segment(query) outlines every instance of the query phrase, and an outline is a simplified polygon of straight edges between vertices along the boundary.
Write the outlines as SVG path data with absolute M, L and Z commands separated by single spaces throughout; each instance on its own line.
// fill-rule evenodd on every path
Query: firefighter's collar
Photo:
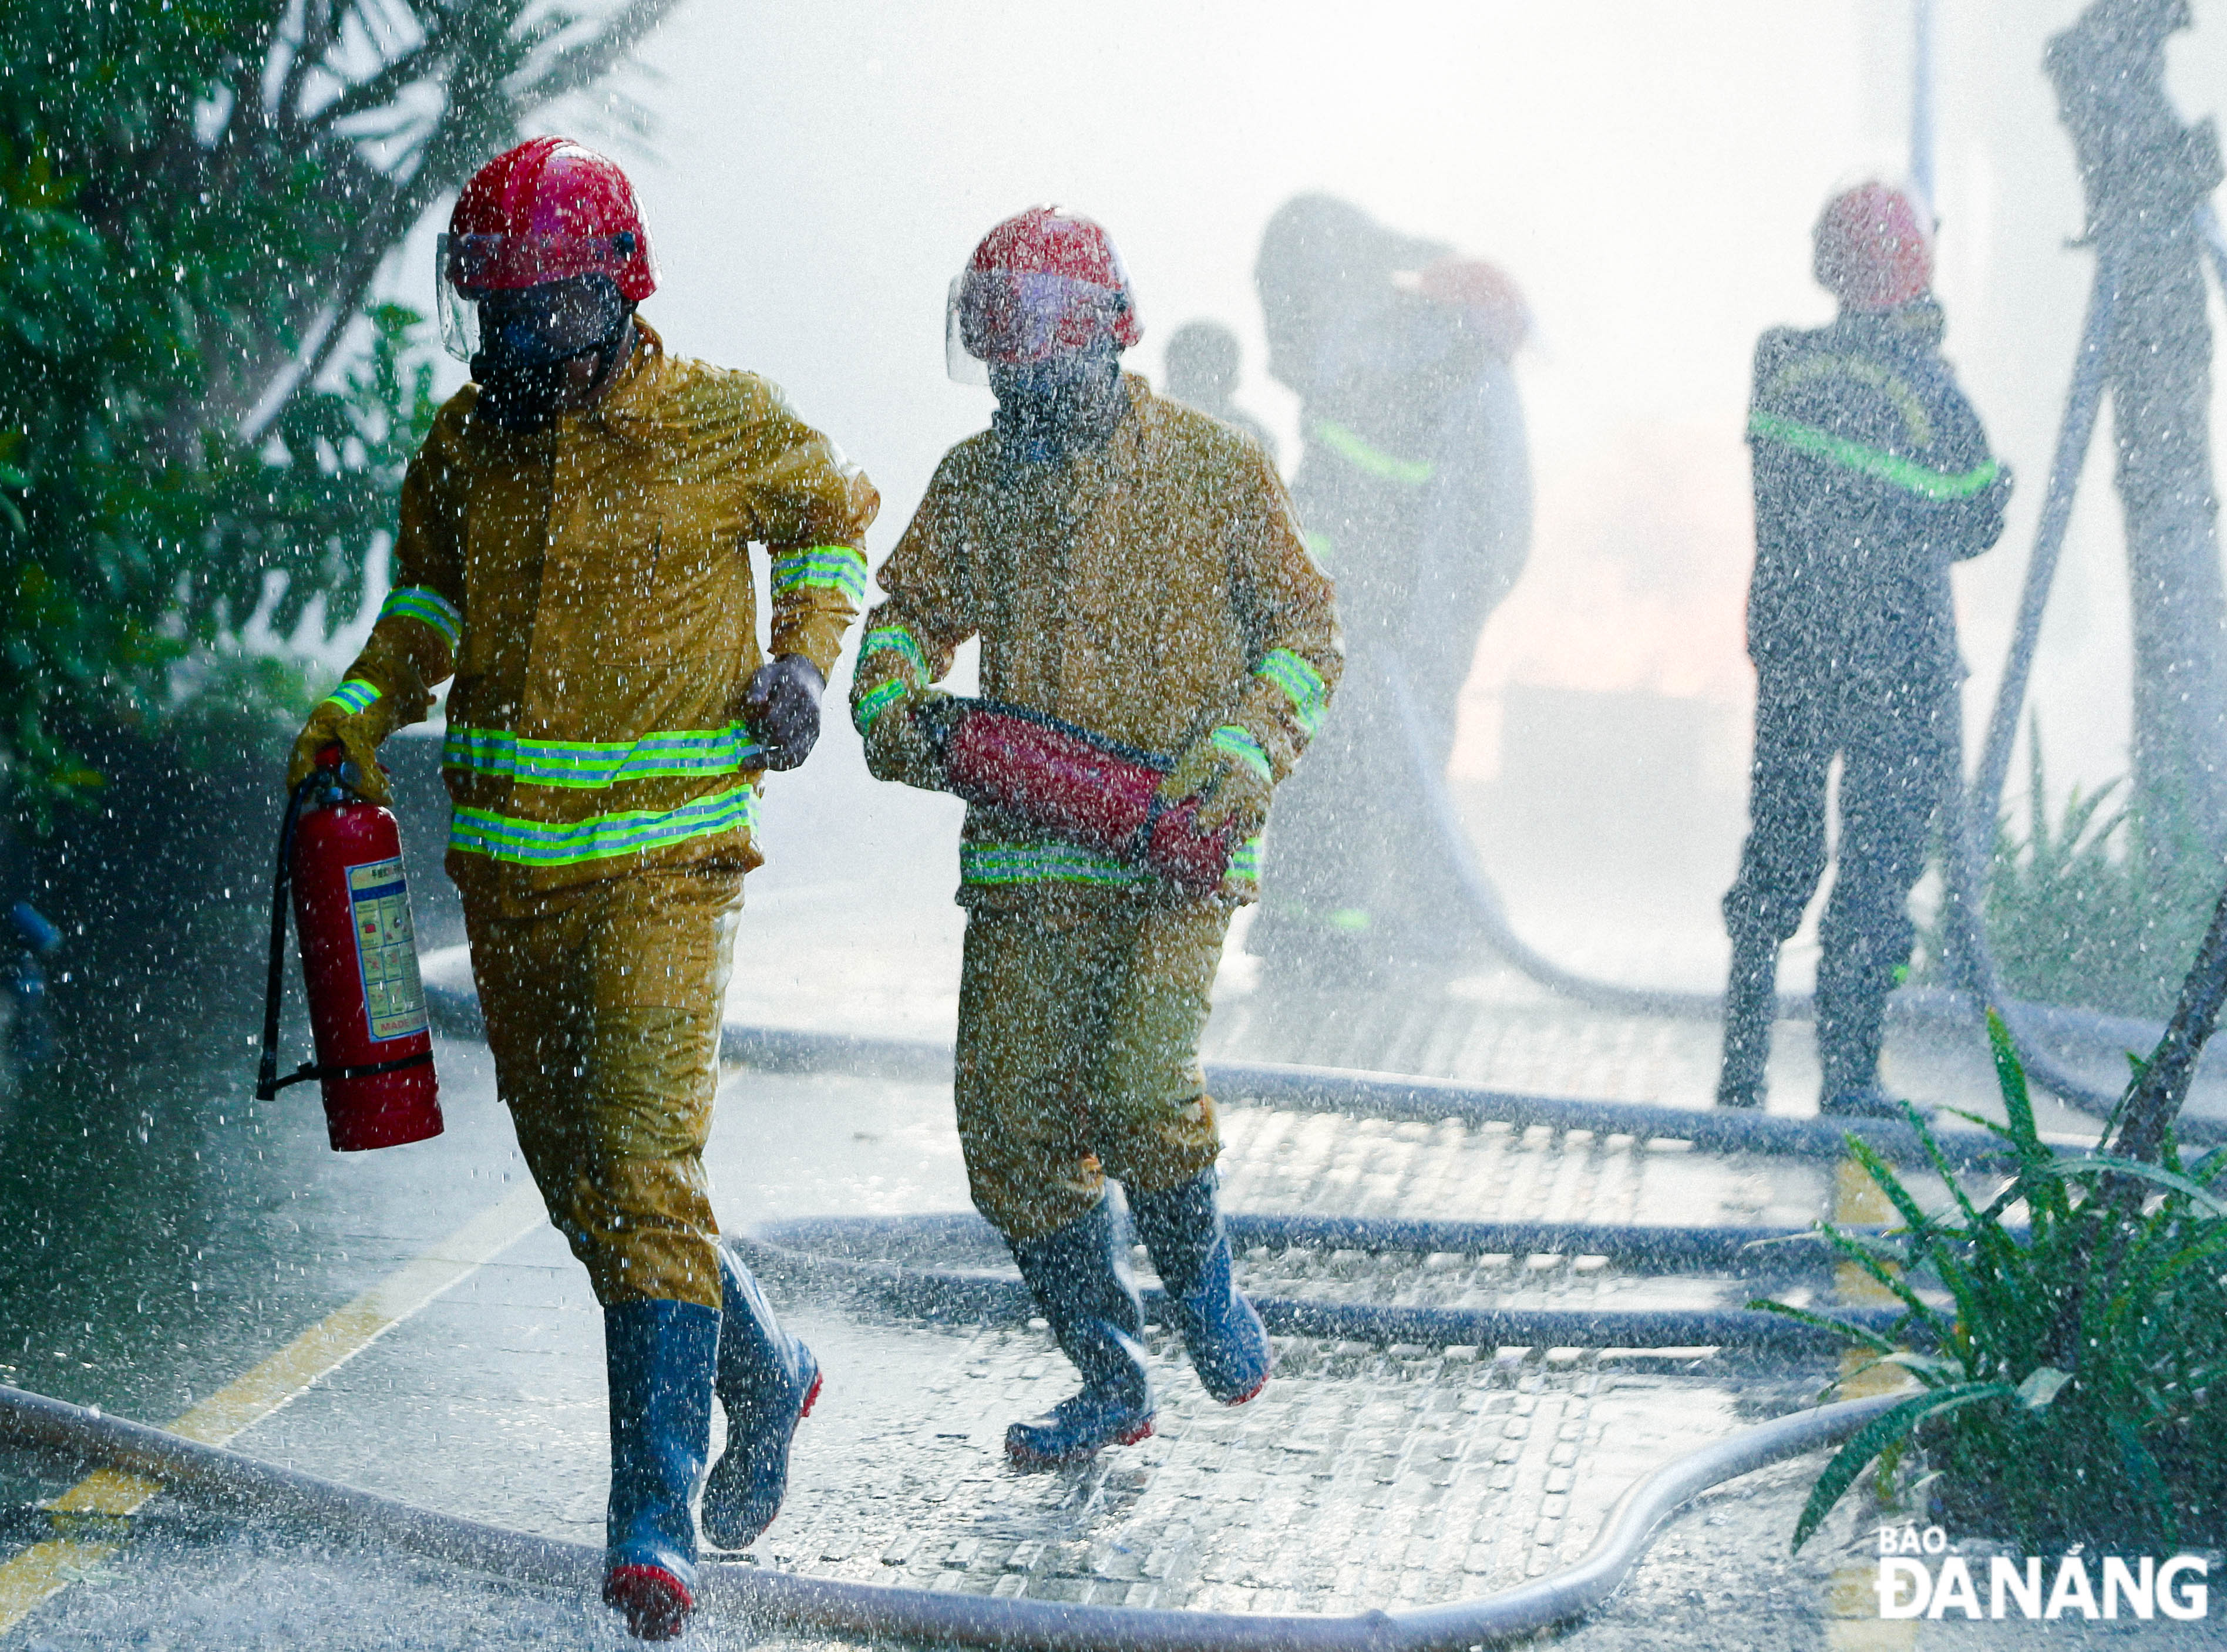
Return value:
M 637 335 L 628 360 L 608 391 L 590 407 L 572 417 L 581 424 L 595 421 L 622 422 L 646 416 L 654 382 L 660 375 L 664 360 L 662 338 L 638 313 L 631 320 Z

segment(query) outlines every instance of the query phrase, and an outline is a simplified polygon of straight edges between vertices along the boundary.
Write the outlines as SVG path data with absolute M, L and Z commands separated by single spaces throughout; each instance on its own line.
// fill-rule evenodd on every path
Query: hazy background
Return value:
M 1827 320 L 1831 303 L 1807 277 L 1809 225 L 1834 188 L 1906 169 L 1911 24 L 1907 0 L 1788 3 L 1131 4 L 1094 8 L 823 0 L 807 9 L 695 3 L 667 24 L 621 90 L 655 116 L 646 138 L 584 111 L 575 134 L 617 152 L 639 182 L 666 284 L 644 310 L 676 350 L 768 373 L 871 472 L 886 501 L 872 541 L 877 560 L 903 527 L 939 454 L 986 420 L 988 395 L 945 379 L 941 314 L 948 278 L 989 224 L 1031 201 L 1059 201 L 1105 222 L 1136 279 L 1147 335 L 1130 360 L 1157 378 L 1161 341 L 1187 318 L 1219 318 L 1247 341 L 1245 401 L 1296 447 L 1292 400 L 1263 377 L 1250 263 L 1265 219 L 1295 191 L 1321 188 L 1505 265 L 1531 297 L 1540 327 L 1521 364 L 1540 494 L 1531 567 L 1482 640 L 1454 766 L 1487 839 L 1568 838 L 1612 859 L 1658 851 L 1666 831 L 1694 852 L 1694 895 L 1729 875 L 1737 849 L 1750 692 L 1740 614 L 1752 547 L 1743 422 L 1751 351 L 1763 328 Z M 1940 276 L 1952 358 L 2021 486 L 2002 545 L 1956 575 L 1970 680 L 1968 726 L 1983 721 L 2028 552 L 2090 277 L 2076 173 L 2039 65 L 2046 37 L 2077 15 L 2077 0 L 1940 0 L 1937 16 Z M 2094 446 L 2034 680 L 2054 791 L 2122 772 L 2128 728 L 2126 596 L 2106 424 Z M 2196 29 L 2173 43 L 2173 81 L 2185 115 L 2211 112 L 2227 79 L 2227 13 L 2198 0 Z M 830 760 L 775 791 L 865 799 L 854 741 L 837 729 Z M 393 270 L 396 290 L 424 306 L 431 260 L 416 249 Z

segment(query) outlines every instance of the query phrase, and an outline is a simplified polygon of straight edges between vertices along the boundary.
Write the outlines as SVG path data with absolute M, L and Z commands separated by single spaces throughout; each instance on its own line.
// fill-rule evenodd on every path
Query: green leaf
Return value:
M 1797 1553 L 1871 1462 L 1885 1451 L 1906 1440 L 1922 1423 L 1966 1406 L 1987 1400 L 2015 1398 L 2015 1391 L 2005 1384 L 1988 1381 L 1930 1391 L 1900 1402 L 1866 1425 L 1829 1461 L 1813 1488 L 1795 1528 L 1789 1553 Z
M 2071 1380 L 2071 1374 L 2046 1366 L 2037 1367 L 2015 1389 L 2018 1400 L 2030 1411 L 2039 1411 L 2049 1406 L 2064 1385 Z
M 2125 1175 L 2180 1193 L 2208 1215 L 2227 1218 L 2227 1203 L 2216 1197 L 2204 1186 L 2183 1175 L 2176 1174 L 2157 1164 L 2097 1152 L 2076 1160 L 2058 1162 L 2043 1173 L 2063 1182 L 2109 1172 Z

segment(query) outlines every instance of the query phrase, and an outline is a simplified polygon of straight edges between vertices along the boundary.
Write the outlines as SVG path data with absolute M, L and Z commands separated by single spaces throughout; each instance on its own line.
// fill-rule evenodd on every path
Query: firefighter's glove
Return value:
M 941 791 L 946 787 L 943 765 L 923 713 L 948 702 L 952 697 L 941 690 L 912 688 L 882 709 L 865 734 L 865 751 L 868 770 L 877 779 Z
M 824 678 L 817 667 L 802 655 L 784 654 L 762 667 L 753 678 L 743 697 L 744 721 L 763 749 L 764 768 L 777 771 L 794 769 L 805 762 L 819 737 Z
M 1195 825 L 1199 835 L 1209 836 L 1229 825 L 1241 842 L 1260 832 L 1267 816 L 1273 785 L 1272 771 L 1266 753 L 1248 730 L 1230 724 L 1213 730 L 1192 743 L 1162 781 L 1158 792 L 1163 805 L 1172 807 L 1194 798 L 1201 804 Z
M 374 693 L 359 707 L 356 704 L 371 686 L 354 679 L 316 706 L 295 744 L 288 770 L 289 794 L 316 769 L 320 754 L 337 744 L 356 772 L 349 779 L 350 788 L 366 801 L 383 806 L 392 804 L 391 788 L 375 755 L 380 744 L 394 729 L 423 715 L 422 706 L 411 717 L 393 693 Z

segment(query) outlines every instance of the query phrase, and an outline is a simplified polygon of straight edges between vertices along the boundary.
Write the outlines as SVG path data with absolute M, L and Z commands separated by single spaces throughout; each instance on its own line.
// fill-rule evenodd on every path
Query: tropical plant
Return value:
M 2026 833 L 2018 837 L 2007 819 L 1997 821 L 1986 876 L 1984 909 L 1987 940 L 2006 990 L 2018 998 L 2152 1019 L 2167 1015 L 2209 916 L 2222 868 L 2183 811 L 2118 803 L 2125 781 L 2114 779 L 2091 793 L 2075 786 L 2052 820 L 2038 722 L 2031 733 Z M 1942 979 L 1949 957 L 1945 909 L 1921 928 L 1917 979 Z
M 2018 1168 L 1984 1205 L 1965 1192 L 1921 1114 L 1907 1114 L 1954 1207 L 1932 1212 L 1871 1148 L 1852 1134 L 1847 1149 L 1892 1203 L 1902 1226 L 1878 1234 L 1820 1224 L 1827 1245 L 1896 1296 L 1904 1312 L 1886 1332 L 1773 1301 L 1752 1304 L 1832 1330 L 1873 1355 L 1841 1381 L 1885 1365 L 1907 1370 L 1920 1387 L 1866 1425 L 1825 1466 L 1798 1520 L 1791 1540 L 1797 1550 L 1871 1464 L 1890 1467 L 1913 1447 L 1938 1477 L 1937 1497 L 1961 1521 L 2018 1538 L 2033 1553 L 2072 1540 L 2175 1546 L 2227 1533 L 2227 1204 L 2215 1190 L 2227 1168 L 2227 1148 L 2184 1163 L 2173 1127 L 2198 1052 L 2227 992 L 2227 901 L 2221 901 L 2160 1046 L 2136 1071 L 2095 1153 L 2064 1156 L 2039 1138 L 2023 1073 L 1999 1017 L 1988 1024 L 2007 1124 L 1960 1113 L 2001 1139 Z
M 182 705 L 171 667 L 237 628 L 284 576 L 271 620 L 283 632 L 318 594 L 352 609 L 368 549 L 390 522 L 398 452 L 420 429 L 419 390 L 402 367 L 410 319 L 397 309 L 364 316 L 380 266 L 440 194 L 516 133 L 529 112 L 611 69 L 672 0 L 182 0 L 163 5 L 45 0 L 7 8 L 0 35 L 0 803 L 31 812 L 100 783 L 89 729 L 159 726 Z M 366 360 L 353 376 L 331 371 L 358 354 Z

